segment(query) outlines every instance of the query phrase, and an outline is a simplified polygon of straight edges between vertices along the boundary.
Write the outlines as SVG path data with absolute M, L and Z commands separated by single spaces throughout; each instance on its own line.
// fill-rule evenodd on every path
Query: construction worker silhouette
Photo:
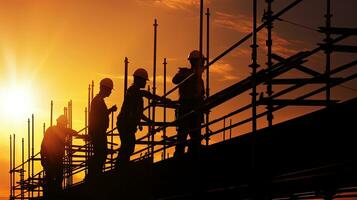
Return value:
M 40 150 L 41 158 L 41 163 L 44 169 L 45 173 L 45 177 L 44 194 L 47 198 L 51 198 L 57 194 L 62 188 L 61 186 L 63 178 L 63 159 L 65 152 L 65 145 L 68 138 L 78 134 L 77 132 L 67 127 L 67 121 L 66 116 L 62 115 L 57 118 L 57 125 L 49 127 L 45 132 L 44 137 L 41 144 L 41 152 Z
M 88 176 L 87 178 L 91 179 L 101 174 L 104 165 L 106 160 L 107 154 L 107 137 L 106 132 L 109 125 L 109 115 L 117 110 L 116 104 L 109 109 L 108 109 L 104 100 L 104 98 L 109 97 L 113 89 L 113 82 L 110 78 L 105 78 L 100 81 L 100 90 L 98 94 L 93 98 L 90 109 L 89 118 L 89 130 L 88 134 L 93 148 L 92 155 L 89 160 L 88 167 Z
M 149 80 L 147 71 L 142 68 L 138 68 L 133 75 L 134 79 L 134 83 L 129 87 L 125 95 L 124 101 L 122 105 L 121 110 L 117 118 L 117 128 L 119 132 L 121 143 L 116 163 L 116 167 L 121 166 L 126 166 L 130 160 L 130 155 L 134 152 L 136 139 L 135 135 L 138 126 L 141 119 L 150 123 L 153 123 L 150 119 L 143 114 L 143 104 L 144 106 L 143 97 L 166 103 L 170 102 L 170 99 L 162 98 L 149 92 L 145 90 L 140 89 L 145 88 L 147 80 Z
M 200 149 L 201 143 L 200 139 L 201 133 L 200 127 L 203 120 L 203 113 L 198 113 L 196 112 L 184 118 L 182 117 L 190 112 L 195 108 L 203 103 L 204 97 L 204 84 L 202 78 L 203 69 L 204 61 L 204 57 L 200 51 L 194 50 L 189 55 L 188 59 L 190 62 L 192 68 L 179 68 L 179 70 L 172 80 L 173 84 L 178 84 L 192 74 L 193 76 L 179 86 L 179 106 L 177 114 L 178 119 L 182 118 L 184 119 L 178 121 L 178 127 L 177 144 L 175 150 L 174 157 L 182 156 L 184 153 L 186 144 L 187 136 L 189 135 L 191 139 L 188 146 L 188 152 L 196 156 Z

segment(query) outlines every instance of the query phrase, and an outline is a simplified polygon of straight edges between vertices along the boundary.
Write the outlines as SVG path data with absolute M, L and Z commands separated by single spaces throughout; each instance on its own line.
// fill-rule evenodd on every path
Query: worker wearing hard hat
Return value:
M 204 84 L 202 79 L 203 67 L 205 58 L 200 51 L 194 50 L 189 54 L 188 59 L 191 65 L 191 68 L 180 68 L 177 74 L 173 77 L 172 82 L 175 84 L 179 85 L 179 102 L 178 117 L 179 119 L 194 109 L 201 105 L 202 105 L 204 97 Z M 198 113 L 196 112 L 178 121 L 178 128 L 177 143 L 175 151 L 174 156 L 178 157 L 184 154 L 186 143 L 187 137 L 189 134 L 191 139 L 189 145 L 188 152 L 196 156 L 199 151 L 201 144 L 201 131 L 200 127 L 203 120 L 203 113 Z M 183 80 L 190 76 L 193 73 L 192 77 L 185 81 L 184 83 L 180 84 Z
M 63 178 L 63 159 L 65 151 L 65 146 L 67 138 L 78 134 L 77 132 L 67 127 L 68 122 L 67 121 L 66 116 L 62 115 L 57 118 L 57 124 L 48 128 L 45 132 L 44 137 L 41 144 L 41 152 L 40 150 L 41 158 L 41 163 L 44 169 L 45 173 L 44 195 L 49 199 L 50 198 L 57 195 L 57 194 L 62 188 L 61 186 Z
M 100 90 L 98 94 L 94 97 L 91 103 L 89 115 L 89 138 L 92 144 L 93 148 L 93 154 L 89 160 L 88 167 L 88 178 L 90 179 L 95 177 L 101 173 L 107 156 L 107 137 L 106 132 L 109 125 L 109 115 L 117 110 L 116 104 L 109 109 L 108 109 L 106 104 L 103 98 L 109 97 L 113 89 L 113 82 L 110 78 L 105 78 L 100 81 Z
M 135 139 L 135 134 L 138 126 L 141 119 L 150 123 L 153 123 L 143 113 L 143 106 L 144 104 L 143 97 L 157 101 L 167 103 L 171 100 L 164 98 L 162 98 L 149 92 L 150 91 L 142 90 L 140 89 L 145 88 L 147 80 L 149 80 L 147 71 L 143 68 L 139 68 L 133 73 L 134 80 L 133 84 L 129 87 L 125 95 L 124 101 L 122 105 L 121 110 L 117 118 L 117 130 L 118 128 L 121 144 L 118 154 L 116 165 L 116 167 L 121 166 L 127 166 L 131 155 L 134 151 L 136 138 Z

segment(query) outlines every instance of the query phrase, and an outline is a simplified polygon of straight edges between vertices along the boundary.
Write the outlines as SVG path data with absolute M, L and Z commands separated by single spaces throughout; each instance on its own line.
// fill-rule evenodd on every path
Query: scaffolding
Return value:
M 204 68 L 206 72 L 206 98 L 203 104 L 184 116 L 173 121 L 167 121 L 167 112 L 173 112 L 177 107 L 176 103 L 169 104 L 162 104 L 152 101 L 147 102 L 145 109 L 153 123 L 140 122 L 140 126 L 147 126 L 148 132 L 144 136 L 137 138 L 136 143 L 139 148 L 133 153 L 131 163 L 146 159 L 154 163 L 162 160 L 171 159 L 167 151 L 177 145 L 177 134 L 173 130 L 177 123 L 197 112 L 206 114 L 206 120 L 199 129 L 204 131 L 201 138 L 208 146 L 211 137 L 219 134 L 223 134 L 222 140 L 226 140 L 226 131 L 229 131 L 229 139 L 232 139 L 232 129 L 243 125 L 250 124 L 253 135 L 252 151 L 252 168 L 259 170 L 255 163 L 256 145 L 254 136 L 258 129 L 258 120 L 266 116 L 268 127 L 273 126 L 273 113 L 289 106 L 309 106 L 318 108 L 327 107 L 339 101 L 331 99 L 331 88 L 341 85 L 346 82 L 356 79 L 357 73 L 345 73 L 344 77 L 341 72 L 346 72 L 357 65 L 357 59 L 339 66 L 333 66 L 331 62 L 332 52 L 339 52 L 357 53 L 356 46 L 341 45 L 340 42 L 357 35 L 357 28 L 331 27 L 331 0 L 326 0 L 325 27 L 319 27 L 318 32 L 325 34 L 325 39 L 315 48 L 299 52 L 286 58 L 273 52 L 273 40 L 272 36 L 273 24 L 277 27 L 277 21 L 282 21 L 281 16 L 301 3 L 304 0 L 295 0 L 279 11 L 272 11 L 273 0 L 266 0 L 266 10 L 263 16 L 263 23 L 259 25 L 257 21 L 257 0 L 253 0 L 252 11 L 252 31 L 215 58 L 210 61 L 210 11 L 207 7 L 206 52 L 207 58 Z M 35 199 L 42 196 L 44 171 L 35 168 L 35 164 L 40 162 L 40 154 L 34 152 L 35 137 L 34 126 L 34 115 L 28 119 L 27 160 L 25 160 L 25 145 L 24 138 L 22 138 L 22 161 L 21 165 L 16 165 L 16 142 L 15 135 L 10 135 L 10 199 Z M 234 50 L 240 47 L 251 39 L 251 74 L 240 81 L 211 95 L 210 87 L 209 69 L 218 61 Z M 88 104 L 84 111 L 84 128 L 78 131 L 79 137 L 69 138 L 66 144 L 66 154 L 64 160 L 64 177 L 63 188 L 70 188 L 83 182 L 83 180 L 75 181 L 74 177 L 81 173 L 87 174 L 87 161 L 91 154 L 91 143 L 86 139 L 83 145 L 76 145 L 75 140 L 88 138 L 88 119 L 94 92 L 94 81 L 88 87 Z M 232 99 L 238 98 L 249 91 L 251 102 L 221 117 L 211 120 L 209 116 L 210 111 Z M 114 113 L 111 113 L 111 129 L 107 132 L 109 153 L 105 165 L 104 172 L 113 170 L 118 147 L 119 135 L 114 124 Z M 266 46 L 267 50 L 266 64 L 263 69 L 258 63 L 258 32 L 267 30 Z M 157 40 L 158 22 L 155 18 L 154 25 L 153 72 L 153 86 L 147 89 L 156 95 L 157 57 Z M 320 52 L 324 53 L 325 59 L 325 72 L 320 72 L 304 65 L 311 56 L 315 55 Z M 163 61 L 164 91 L 163 97 L 170 95 L 189 79 L 192 75 L 167 92 L 166 79 L 168 63 L 166 57 Z M 204 11 L 203 0 L 201 0 L 200 9 L 200 33 L 199 50 L 203 52 L 203 19 Z M 69 122 L 68 127 L 72 129 L 72 101 L 69 101 L 63 112 Z M 128 77 L 129 59 L 125 56 L 124 63 L 124 96 L 128 87 Z M 281 98 L 288 94 L 295 94 L 296 90 L 312 85 L 316 86 L 303 94 L 299 93 L 298 97 L 292 98 Z M 280 78 L 293 69 L 299 71 L 304 78 Z M 233 123 L 232 118 L 251 110 L 251 116 Z M 157 108 L 163 108 L 163 122 L 156 121 Z M 223 127 L 216 130 L 210 130 L 211 125 L 223 123 Z M 51 101 L 50 127 L 52 126 L 53 112 L 53 101 Z M 266 94 L 258 92 L 259 86 L 266 87 Z M 273 88 L 274 85 L 285 85 L 284 89 Z M 325 94 L 324 98 L 315 98 L 319 94 Z M 257 110 L 264 105 L 265 111 Z M 225 125 L 228 119 L 229 125 Z

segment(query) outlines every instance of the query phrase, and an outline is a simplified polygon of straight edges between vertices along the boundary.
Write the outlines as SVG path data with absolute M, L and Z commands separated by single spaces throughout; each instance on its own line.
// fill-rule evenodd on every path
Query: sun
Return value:
M 33 98 L 33 96 L 29 87 L 21 86 L 12 86 L 10 87 L 4 88 L 0 88 L 0 93 L 1 111 L 3 115 L 12 119 L 22 119 L 28 116 L 33 108 L 34 103 Z

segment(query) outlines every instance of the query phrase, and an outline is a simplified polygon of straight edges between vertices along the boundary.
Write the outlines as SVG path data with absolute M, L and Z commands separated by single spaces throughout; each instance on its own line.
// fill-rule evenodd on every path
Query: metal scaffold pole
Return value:
M 331 94 L 330 81 L 331 61 L 331 53 L 332 55 L 331 45 L 330 43 L 332 40 L 330 33 L 330 31 L 326 31 L 324 42 L 326 43 L 326 47 L 325 51 L 326 59 L 325 73 L 326 77 L 326 96 L 327 106 L 329 106 L 331 101 Z M 330 30 L 331 26 L 331 20 L 332 16 L 331 11 L 331 0 L 326 0 L 326 12 L 325 16 L 326 22 L 325 26 L 326 30 Z
M 21 172 L 20 177 L 21 175 L 20 179 L 21 195 L 21 199 L 24 199 L 24 170 L 25 172 L 24 165 L 24 149 L 25 151 L 24 146 L 24 138 L 22 138 L 22 163 Z
M 167 72 L 167 60 L 168 59 L 164 58 L 163 67 L 164 65 L 164 72 L 163 79 L 164 77 L 163 83 L 164 81 L 163 86 L 163 92 L 165 95 L 167 87 L 166 80 L 167 76 L 166 78 Z M 166 132 L 166 128 L 164 128 L 163 131 L 163 159 L 166 159 L 166 141 L 167 137 Z M 166 105 L 165 103 L 163 110 L 163 121 L 165 125 L 166 123 L 166 112 L 167 110 Z
M 264 17 L 266 25 L 267 31 L 267 38 L 266 42 L 267 48 L 267 68 L 270 72 L 273 64 L 272 59 L 272 34 L 273 22 L 272 15 L 273 17 L 272 4 L 273 0 L 266 0 L 267 4 L 267 12 L 266 12 Z M 268 109 L 267 117 L 268 125 L 269 127 L 273 125 L 273 116 L 272 112 L 273 108 L 271 101 L 269 101 L 267 105 L 267 111 Z M 273 94 L 271 78 L 268 77 L 267 82 L 267 93 L 269 99 Z
M 200 0 L 200 16 L 199 31 L 199 50 L 202 54 L 203 50 L 203 12 L 204 4 L 204 0 Z
M 210 50 L 210 10 L 211 9 L 207 8 L 206 17 L 207 15 L 207 27 L 206 34 L 207 32 L 206 41 L 207 39 L 206 44 L 206 60 L 207 66 L 209 62 Z M 206 97 L 207 99 L 210 95 L 210 91 L 209 72 L 209 68 L 207 68 L 206 71 Z M 209 116 L 210 112 L 209 109 L 206 113 L 206 135 L 209 135 L 209 124 L 208 126 L 209 120 Z M 206 145 L 209 145 L 209 136 L 205 137 Z
M 94 82 L 92 79 L 91 90 L 91 102 L 93 100 L 94 94 Z
M 33 187 L 34 183 L 34 148 L 35 140 L 34 125 L 34 114 L 32 114 L 32 146 L 31 144 L 32 148 L 31 157 L 32 162 L 30 163 L 32 163 L 31 168 L 31 187 Z M 34 195 L 34 192 L 32 188 L 31 193 L 31 197 L 35 196 Z
M 89 150 L 88 145 L 88 111 L 86 106 L 84 111 L 85 115 L 85 141 L 84 139 L 85 146 L 85 163 L 88 163 L 89 152 L 87 151 Z M 89 174 L 88 173 L 88 168 L 86 168 L 85 171 L 85 175 Z
M 255 148 L 255 141 L 257 126 L 257 103 L 256 98 L 257 94 L 257 90 L 255 82 L 255 76 L 259 65 L 257 62 L 257 47 L 258 49 L 257 40 L 257 0 L 253 0 L 253 23 L 252 42 L 252 46 L 251 44 L 252 52 L 252 63 L 250 66 L 252 70 L 252 75 L 251 73 L 252 79 L 252 93 L 250 94 L 252 98 L 252 131 L 253 135 L 252 148 L 252 168 L 255 169 L 255 153 L 256 155 Z
M 128 68 L 129 62 L 127 57 L 125 57 L 124 64 L 125 64 L 124 67 L 124 95 L 123 93 L 124 97 L 125 97 L 128 87 Z
M 53 126 L 53 100 L 51 100 L 51 105 L 50 110 L 51 108 L 50 115 L 50 126 Z
M 12 176 L 13 190 L 13 195 L 15 199 L 16 193 L 16 183 L 15 179 L 16 173 L 15 166 L 16 168 L 16 141 L 15 137 L 16 137 L 14 133 L 13 136 L 13 162 L 12 160 L 13 168 Z
M 10 172 L 9 170 L 10 178 L 10 199 L 12 199 L 13 195 L 13 185 L 12 176 L 13 172 L 12 163 L 12 136 L 10 133 Z
M 149 134 L 150 134 L 152 130 L 152 126 L 150 124 L 148 127 L 148 138 L 147 136 L 148 140 L 147 155 L 148 156 L 150 156 L 150 149 L 151 151 L 150 146 L 150 138 Z M 148 117 L 150 120 L 151 116 L 151 109 L 153 108 L 149 107 L 148 110 Z M 149 84 L 147 89 L 149 93 L 151 90 L 150 91 L 150 86 Z M 150 101 L 148 98 L 148 105 L 150 105 Z
M 153 86 L 152 91 L 153 89 L 153 95 L 156 95 L 156 69 L 157 51 L 157 29 L 158 25 L 157 20 L 156 18 L 154 21 L 153 27 L 154 25 L 154 45 L 153 62 Z M 152 161 L 154 161 L 154 152 L 155 144 L 154 146 L 155 138 L 155 134 L 151 134 L 151 140 L 152 144 L 151 145 Z M 152 107 L 152 121 L 155 121 L 156 110 L 156 106 L 155 103 L 156 103 L 155 101 Z M 152 128 L 155 129 L 155 125 L 154 124 Z
M 30 153 L 31 142 L 30 139 L 31 139 L 30 134 L 30 120 L 28 117 L 28 149 L 27 153 L 28 157 L 28 169 L 27 173 L 28 177 L 27 178 L 27 184 L 29 187 L 30 183 L 30 175 L 31 169 L 30 171 L 31 167 L 30 169 L 31 164 Z M 30 198 L 30 190 L 28 186 L 27 189 L 27 197 Z

